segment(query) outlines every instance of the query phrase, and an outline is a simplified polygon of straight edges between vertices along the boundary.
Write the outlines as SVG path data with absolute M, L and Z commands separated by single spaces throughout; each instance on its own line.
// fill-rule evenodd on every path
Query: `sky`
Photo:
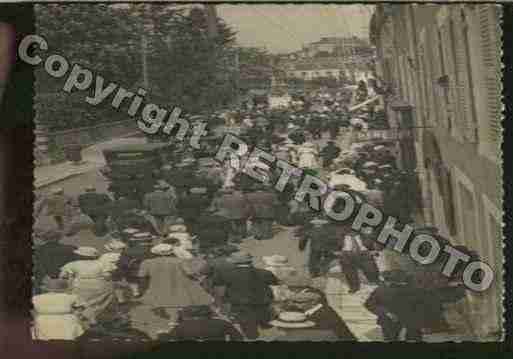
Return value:
M 337 37 L 356 36 L 368 39 L 368 28 L 373 6 L 333 4 L 315 5 L 311 4 L 301 5 L 296 4 L 278 5 L 271 4 L 261 5 L 247 5 L 243 4 L 231 5 L 223 4 L 217 6 L 217 15 L 233 28 L 237 33 L 237 41 L 240 46 L 248 46 L 265 47 L 270 53 L 286 53 L 301 49 L 302 45 L 316 41 L 325 36 Z

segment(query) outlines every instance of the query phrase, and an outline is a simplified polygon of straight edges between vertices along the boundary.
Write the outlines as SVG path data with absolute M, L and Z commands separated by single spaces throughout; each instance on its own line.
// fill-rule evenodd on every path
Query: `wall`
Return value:
M 499 153 L 496 147 L 501 138 L 495 137 L 497 124 L 498 82 L 497 75 L 501 68 L 493 46 L 500 48 L 499 39 L 494 27 L 498 20 L 494 5 L 463 5 L 415 4 L 411 5 L 387 5 L 390 16 L 381 27 L 379 40 L 380 52 L 386 56 L 380 59 L 380 66 L 383 70 L 385 58 L 393 60 L 392 69 L 393 84 L 396 89 L 395 101 L 402 101 L 412 106 L 417 133 L 415 150 L 418 164 L 417 170 L 423 193 L 424 221 L 433 223 L 454 243 L 465 245 L 478 252 L 482 259 L 490 264 L 500 278 L 502 274 L 502 240 L 500 231 L 502 220 L 502 176 Z M 467 304 L 476 328 L 483 337 L 499 329 L 501 314 L 501 284 L 499 280 L 492 289 L 480 295 L 469 295 Z M 452 194 L 451 198 L 439 188 L 434 169 L 425 166 L 426 160 L 434 155 L 424 151 L 423 132 L 432 132 L 440 149 L 440 161 L 450 172 Z M 443 204 L 453 200 L 456 231 L 450 236 Z M 437 85 L 444 74 L 447 81 L 447 87 Z M 397 120 L 398 114 L 388 111 L 392 121 Z

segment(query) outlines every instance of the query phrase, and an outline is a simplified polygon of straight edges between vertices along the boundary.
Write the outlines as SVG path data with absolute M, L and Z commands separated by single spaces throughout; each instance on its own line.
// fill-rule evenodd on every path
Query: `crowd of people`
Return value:
M 374 314 L 386 340 L 399 340 L 404 327 L 407 340 L 420 340 L 425 332 L 444 325 L 444 303 L 459 301 L 465 295 L 460 272 L 449 280 L 432 268 L 418 267 L 389 255 L 389 250 L 375 241 L 376 231 L 354 232 L 349 221 L 339 223 L 315 212 L 293 197 L 301 179 L 291 180 L 283 192 L 276 192 L 269 184 L 282 173 L 279 168 L 272 166 L 267 179 L 260 183 L 230 164 L 216 162 L 214 141 L 205 141 L 198 151 L 176 145 L 169 162 L 157 171 L 158 181 L 142 198 L 121 197 L 116 199 L 89 186 L 76 199 L 69 196 L 59 187 L 36 204 L 35 217 L 44 212 L 55 219 L 55 229 L 35 232 L 34 277 L 34 338 L 39 339 L 67 339 L 84 340 L 114 338 L 133 340 L 263 340 L 270 327 L 277 330 L 272 340 L 358 341 L 338 312 L 329 305 L 326 294 L 313 280 L 324 277 L 338 264 L 352 295 L 360 290 L 361 272 L 369 284 L 376 286 L 364 306 Z M 237 130 L 246 141 L 325 180 L 331 188 L 350 191 L 360 203 L 367 202 L 408 224 L 415 222 L 409 178 L 414 174 L 402 171 L 397 162 L 394 142 L 349 142 L 347 147 L 341 148 L 339 137 L 349 138 L 385 113 L 383 108 L 364 107 L 351 114 L 347 99 L 323 93 L 305 96 L 287 109 L 245 108 L 188 118 L 208 121 L 211 134 L 218 126 Z M 264 257 L 267 268 L 257 268 L 253 255 L 240 250 L 240 244 L 249 239 L 265 241 L 273 238 L 276 226 L 294 227 L 291 245 L 309 253 L 307 271 L 289 265 L 285 253 Z M 84 226 L 90 228 L 103 248 L 62 244 L 62 238 L 76 235 Z M 376 260 L 379 255 L 392 259 L 397 266 L 381 272 Z M 416 233 L 429 233 L 444 241 L 435 228 L 415 226 Z M 369 96 L 361 83 L 356 97 L 363 102 Z M 76 216 L 82 217 L 82 225 L 74 225 Z

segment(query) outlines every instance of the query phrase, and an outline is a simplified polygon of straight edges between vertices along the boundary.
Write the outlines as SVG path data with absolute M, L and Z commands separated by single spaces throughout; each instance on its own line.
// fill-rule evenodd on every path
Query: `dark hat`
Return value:
M 251 254 L 244 252 L 236 252 L 238 253 L 234 253 L 230 256 L 229 261 L 234 264 L 251 264 L 253 261 L 253 257 Z
M 396 284 L 407 284 L 411 283 L 411 276 L 407 273 L 401 270 L 388 270 L 383 272 L 382 271 L 381 275 L 384 281 L 389 282 Z

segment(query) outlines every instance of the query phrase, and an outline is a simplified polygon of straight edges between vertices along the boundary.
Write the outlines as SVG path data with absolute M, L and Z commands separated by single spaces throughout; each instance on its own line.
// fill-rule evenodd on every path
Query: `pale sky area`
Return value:
M 319 40 L 323 36 L 339 37 L 356 36 L 368 39 L 368 30 L 370 18 L 373 10 L 373 6 L 333 4 L 319 5 L 308 4 L 304 5 L 291 4 L 285 5 L 247 5 L 243 4 L 227 5 L 217 5 L 217 15 L 222 18 L 237 31 L 237 43 L 242 46 L 249 46 L 266 47 L 268 51 L 274 53 L 291 52 L 301 49 L 301 45 Z

